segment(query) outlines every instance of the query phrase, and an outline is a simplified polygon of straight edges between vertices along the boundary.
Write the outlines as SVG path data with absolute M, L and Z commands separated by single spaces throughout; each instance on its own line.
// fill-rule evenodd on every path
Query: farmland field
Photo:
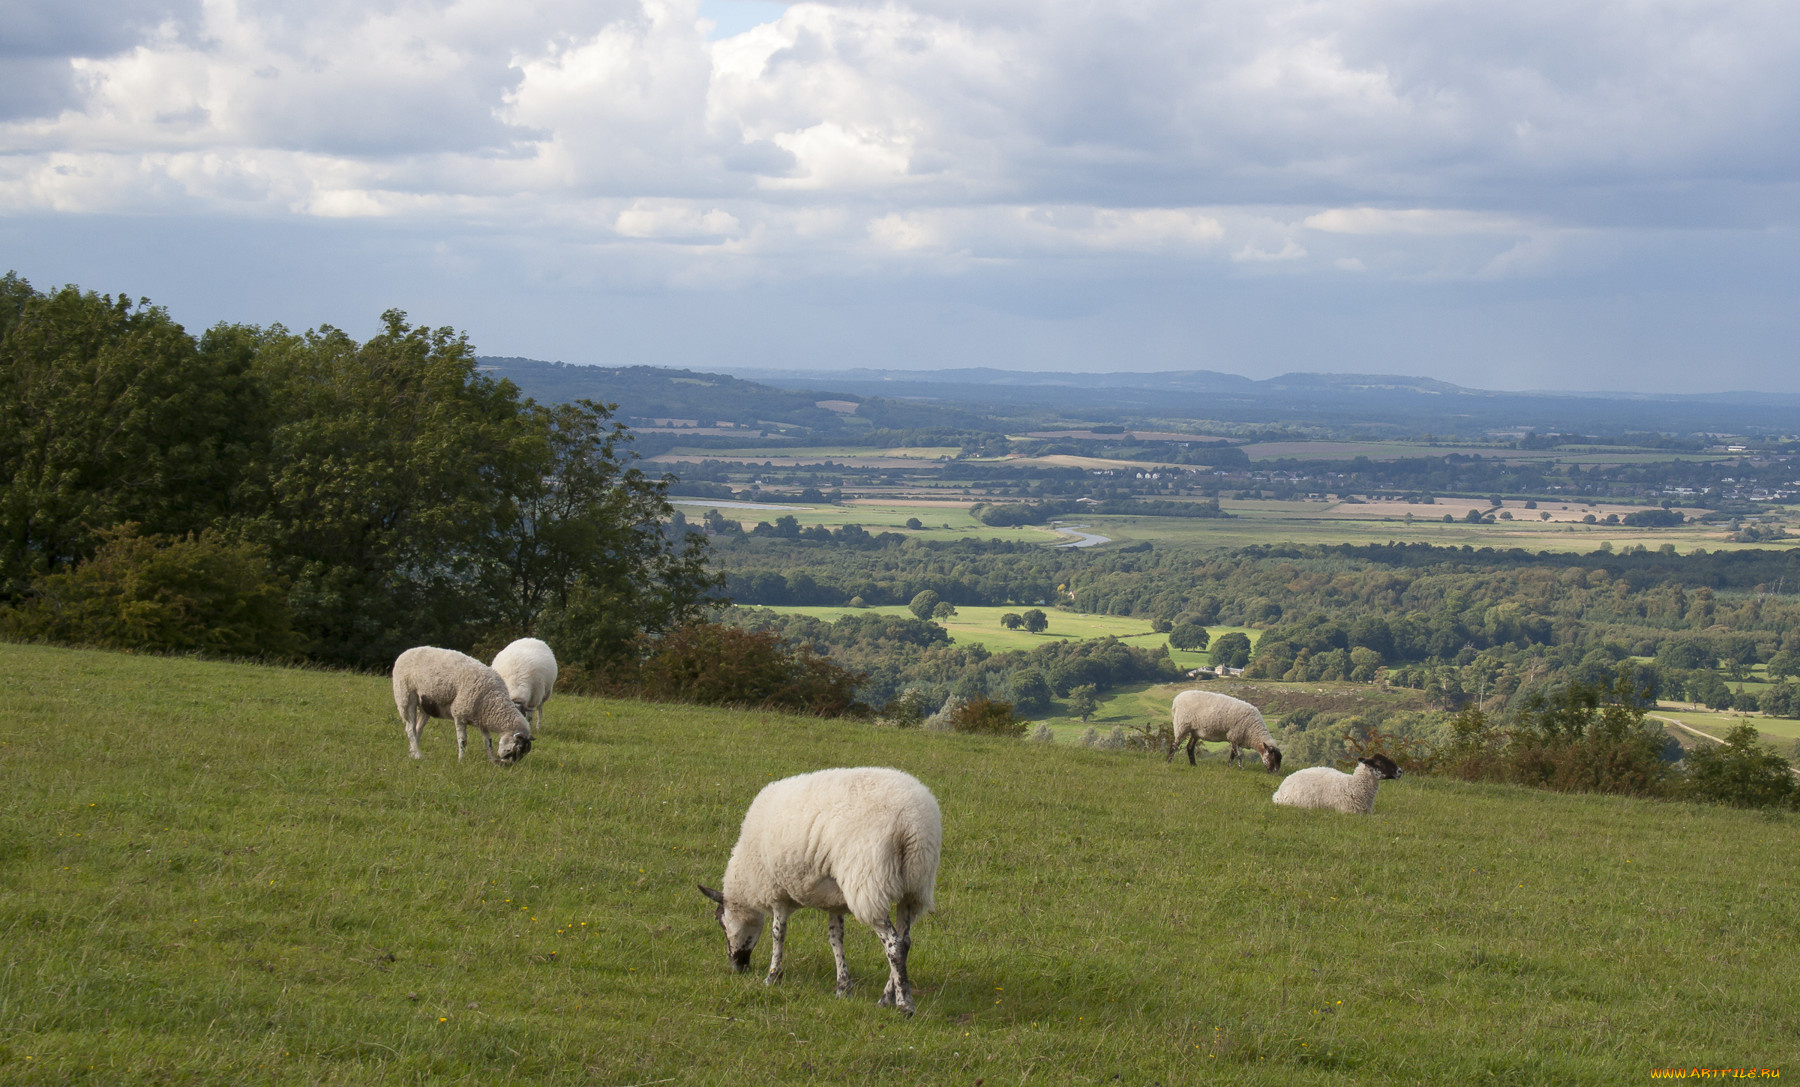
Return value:
M 429 727 L 423 761 L 408 760 L 384 677 L 0 645 L 0 932 L 0 1079 L 25 1083 L 1031 1083 L 1611 1083 L 1644 1080 L 1655 1066 L 1780 1067 L 1800 1034 L 1800 940 L 1795 939 L 1800 821 L 1793 816 L 1530 791 L 1411 777 L 1385 785 L 1369 818 L 1273 808 L 1270 775 L 1138 756 L 770 714 L 559 697 L 548 705 L 538 747 L 514 769 L 455 760 L 446 723 Z M 728 971 L 712 911 L 693 884 L 718 878 L 748 800 L 773 777 L 846 763 L 898 765 L 930 784 L 944 808 L 946 832 L 935 914 L 915 928 L 911 963 L 919 1011 L 910 1021 L 874 1005 L 883 972 L 874 940 L 852 921 L 847 942 L 857 992 L 836 1000 L 821 917 L 804 912 L 790 929 L 787 976 L 773 988 Z
M 1669 544 L 1684 553 L 1701 546 L 1710 551 L 1797 546 L 1800 536 L 1775 542 L 1735 543 L 1723 527 L 1693 524 L 1661 529 L 1582 523 L 1590 512 L 1600 521 L 1610 514 L 1624 515 L 1643 507 L 1546 499 L 1533 511 L 1514 500 L 1497 509 L 1480 500 L 1443 499 L 1433 504 L 1393 501 L 1369 502 L 1248 500 L 1226 499 L 1220 503 L 1231 518 L 1187 518 L 1078 514 L 1061 519 L 1122 544 L 1139 541 L 1230 548 L 1264 544 L 1379 544 L 1394 541 L 1561 552 L 1591 552 L 1608 543 L 1618 549 L 1632 544 L 1654 550 Z M 787 510 L 775 505 L 724 505 L 719 502 L 680 496 L 673 500 L 692 521 L 712 507 L 749 528 L 789 513 L 804 525 L 838 526 L 853 522 L 871 531 L 900 531 L 918 539 L 1033 539 L 1052 545 L 1069 539 L 1043 526 L 996 528 L 982 524 L 967 512 L 976 499 L 857 499 L 841 505 L 811 505 Z M 1463 519 L 1469 509 L 1507 511 L 1515 519 L 1475 525 Z M 923 530 L 904 529 L 908 518 L 921 520 Z
M 1050 641 L 1091 639 L 1111 636 L 1132 645 L 1149 648 L 1167 645 L 1167 635 L 1150 631 L 1148 622 L 1135 618 L 1044 609 L 1050 625 L 1042 634 L 1008 630 L 999 623 L 1002 615 L 1027 611 L 1027 605 L 996 607 L 980 606 L 958 607 L 956 615 L 935 620 L 958 644 L 979 644 L 994 652 L 1029 650 Z M 784 613 L 809 615 L 828 620 L 859 614 L 912 615 L 903 604 L 864 608 L 812 606 L 786 606 L 770 609 Z M 1190 668 L 1211 664 L 1209 653 L 1170 649 L 1171 657 L 1179 667 Z M 1211 626 L 1207 629 L 1213 638 L 1234 631 L 1248 634 L 1253 647 L 1261 632 L 1245 627 Z
M 1478 456 L 1491 460 L 1518 463 L 1535 461 L 1565 463 L 1613 465 L 1678 461 L 1709 461 L 1730 459 L 1726 453 L 1690 453 L 1661 450 L 1595 446 L 1524 450 L 1501 446 L 1432 444 L 1413 442 L 1288 441 L 1251 443 L 1242 447 L 1252 461 L 1295 459 L 1312 460 L 1350 460 L 1361 456 L 1375 461 L 1408 458 L 1441 458 L 1453 455 Z

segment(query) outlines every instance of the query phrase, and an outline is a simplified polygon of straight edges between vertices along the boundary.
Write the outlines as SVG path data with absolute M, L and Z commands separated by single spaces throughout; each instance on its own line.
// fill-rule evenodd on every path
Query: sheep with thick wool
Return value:
M 849 995 L 851 984 L 843 944 L 845 912 L 851 913 L 880 936 L 889 966 L 889 979 L 878 1003 L 912 1014 L 914 1008 L 907 971 L 911 924 L 931 909 L 942 838 L 941 811 L 932 793 L 913 776 L 892 768 L 832 768 L 782 779 L 765 786 L 749 806 L 718 891 L 701 885 L 700 891 L 717 904 L 715 915 L 725 932 L 727 956 L 735 971 L 744 971 L 767 918 L 771 928 L 771 960 L 765 984 L 773 984 L 781 974 L 786 926 L 790 914 L 809 907 L 826 911 L 839 997 Z M 890 920 L 890 906 L 897 906 L 897 923 Z
M 1330 767 L 1315 767 L 1297 771 L 1285 779 L 1271 797 L 1276 805 L 1339 811 L 1346 814 L 1371 814 L 1381 780 L 1400 778 L 1401 771 L 1397 764 L 1385 754 L 1378 753 L 1361 759 L 1353 773 L 1346 774 Z
M 505 683 L 511 699 L 531 720 L 534 731 L 541 728 L 541 708 L 551 695 L 557 676 L 557 666 L 554 654 L 546 643 L 536 638 L 521 638 L 510 643 L 497 654 L 491 666 Z
M 409 649 L 396 658 L 392 680 L 396 706 L 404 726 L 413 759 L 422 758 L 419 739 L 428 718 L 450 718 L 454 725 L 460 761 L 467 745 L 467 729 L 471 724 L 482 731 L 491 762 L 504 765 L 515 764 L 529 752 L 532 742 L 531 726 L 510 696 L 504 681 L 491 668 L 476 659 L 454 650 L 426 646 Z
M 1185 740 L 1190 766 L 1196 763 L 1196 748 L 1199 740 L 1230 743 L 1229 762 L 1241 766 L 1241 749 L 1252 748 L 1259 752 L 1267 771 L 1279 772 L 1282 754 L 1275 745 L 1260 711 L 1253 704 L 1216 692 L 1189 689 L 1176 695 L 1172 703 L 1173 739 L 1165 761 L 1172 761 L 1173 755 Z

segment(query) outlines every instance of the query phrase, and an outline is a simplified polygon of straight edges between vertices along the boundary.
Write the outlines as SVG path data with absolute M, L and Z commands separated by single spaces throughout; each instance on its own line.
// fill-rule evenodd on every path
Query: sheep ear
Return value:
M 721 892 L 701 885 L 697 885 L 698 890 L 705 896 L 721 906 L 725 904 L 725 899 Z

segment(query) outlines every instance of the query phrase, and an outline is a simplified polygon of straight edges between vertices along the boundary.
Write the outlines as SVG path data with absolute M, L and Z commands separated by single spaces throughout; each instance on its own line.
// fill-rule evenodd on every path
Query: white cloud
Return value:
M 1780 0 L 1196 0 L 800 0 L 111 0 L 23 0 L 0 54 L 0 222 L 89 214 L 379 226 L 425 232 L 448 246 L 505 245 L 571 278 L 645 286 L 864 281 L 875 296 L 905 278 L 1031 276 L 1054 282 L 1329 281 L 1408 286 L 1603 275 L 1646 236 L 1672 226 L 1722 246 L 1800 226 L 1800 9 Z

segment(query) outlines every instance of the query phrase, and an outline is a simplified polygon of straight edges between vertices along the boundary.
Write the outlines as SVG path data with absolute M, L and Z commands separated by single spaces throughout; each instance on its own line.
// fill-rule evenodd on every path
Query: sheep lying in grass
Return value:
M 460 761 L 467 744 L 467 727 L 472 724 L 482 731 L 491 762 L 506 765 L 516 763 L 530 751 L 532 740 L 530 725 L 508 694 L 506 684 L 490 667 L 460 652 L 434 647 L 417 647 L 400 654 L 393 668 L 393 689 L 396 706 L 404 724 L 412 758 L 422 758 L 418 739 L 428 718 L 450 718 L 454 724 Z
M 1330 767 L 1315 767 L 1297 771 L 1285 779 L 1272 797 L 1274 804 L 1304 808 L 1333 810 L 1348 814 L 1370 814 L 1381 780 L 1401 777 L 1401 769 L 1385 754 L 1377 754 L 1361 759 L 1353 773 L 1346 774 Z
M 541 707 L 550 697 L 557 675 L 557 664 L 553 653 L 547 644 L 537 638 L 521 638 L 510 643 L 496 655 L 491 666 L 505 683 L 511 699 L 531 719 L 534 730 L 541 728 Z
M 771 918 L 771 959 L 765 985 L 780 977 L 787 920 L 797 909 L 816 908 L 829 914 L 829 938 L 836 966 L 838 996 L 847 996 L 852 986 L 842 944 L 846 911 L 879 934 L 891 971 L 879 1004 L 914 1011 L 907 970 L 911 923 L 931 909 L 942 836 L 940 808 L 930 791 L 914 777 L 892 768 L 831 768 L 784 779 L 768 784 L 750 804 L 724 874 L 722 889 L 698 888 L 717 905 L 715 915 L 725 932 L 728 958 L 736 971 L 746 970 L 766 917 Z M 889 920 L 890 905 L 898 903 L 898 925 Z
M 1226 742 L 1230 744 L 1229 761 L 1241 766 L 1241 748 L 1257 749 L 1268 772 L 1279 772 L 1282 754 L 1273 742 L 1260 711 L 1252 704 L 1217 692 L 1190 690 L 1177 694 L 1172 703 L 1173 739 L 1165 761 L 1170 761 L 1185 737 L 1189 765 L 1194 765 L 1198 741 Z

